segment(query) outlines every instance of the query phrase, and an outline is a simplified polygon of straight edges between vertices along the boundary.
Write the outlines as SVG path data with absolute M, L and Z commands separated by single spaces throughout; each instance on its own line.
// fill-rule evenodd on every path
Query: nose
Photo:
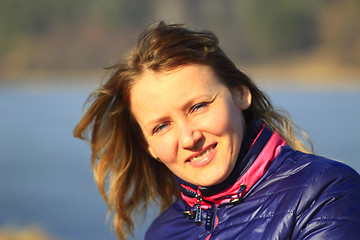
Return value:
M 190 122 L 186 121 L 182 122 L 184 123 L 181 123 L 178 130 L 179 134 L 179 146 L 185 149 L 191 149 L 195 147 L 197 142 L 202 138 L 202 134 L 201 131 L 194 128 Z

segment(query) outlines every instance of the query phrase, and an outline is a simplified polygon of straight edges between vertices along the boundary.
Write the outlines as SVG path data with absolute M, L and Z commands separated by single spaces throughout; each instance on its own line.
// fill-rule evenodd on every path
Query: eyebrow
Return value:
M 203 95 L 188 99 L 187 103 L 186 101 L 185 103 L 181 108 L 184 112 L 187 109 L 191 108 L 196 102 L 201 102 L 205 100 L 203 99 L 207 99 L 205 101 L 211 102 L 215 99 L 218 94 L 217 93 L 215 97 L 212 93 L 211 96 L 207 95 Z

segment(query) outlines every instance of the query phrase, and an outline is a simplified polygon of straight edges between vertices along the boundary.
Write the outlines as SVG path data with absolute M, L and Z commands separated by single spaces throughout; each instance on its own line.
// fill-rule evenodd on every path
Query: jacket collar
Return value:
M 273 132 L 266 124 L 261 121 L 254 121 L 249 126 L 244 137 L 238 158 L 233 170 L 230 174 L 228 178 L 221 183 L 210 187 L 198 186 L 189 183 L 177 177 L 182 198 L 192 207 L 199 204 L 203 210 L 214 206 L 225 204 L 238 202 L 263 175 L 267 170 L 272 161 L 276 158 L 282 146 L 286 145 L 286 142 L 281 138 L 277 132 Z M 201 199 L 201 204 L 200 204 L 199 199 Z

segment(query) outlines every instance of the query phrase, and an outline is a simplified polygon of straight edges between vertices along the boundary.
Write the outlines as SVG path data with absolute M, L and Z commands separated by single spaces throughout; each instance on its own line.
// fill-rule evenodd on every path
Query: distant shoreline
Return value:
M 315 58 L 307 58 L 303 59 L 295 58 L 293 59 L 285 59 L 281 61 L 275 61 L 271 63 L 253 65 L 237 63 L 237 66 L 248 75 L 257 83 L 265 88 L 275 89 L 280 88 L 296 87 L 302 89 L 327 90 L 347 90 L 360 91 L 360 66 L 354 66 L 339 64 L 335 62 L 327 61 L 321 61 Z M 102 79 L 106 79 L 108 72 L 103 69 L 81 69 L 77 70 L 52 70 L 54 71 L 45 70 L 3 71 L 0 77 L 1 81 L 1 85 L 17 88 L 35 89 L 39 90 L 43 89 L 62 88 L 89 88 L 93 89 L 99 85 Z

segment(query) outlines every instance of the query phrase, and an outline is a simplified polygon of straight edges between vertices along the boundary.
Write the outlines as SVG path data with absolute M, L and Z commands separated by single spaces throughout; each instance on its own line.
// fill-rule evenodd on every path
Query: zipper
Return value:
M 196 193 L 184 188 L 183 188 L 188 194 L 197 199 L 195 206 L 195 211 L 184 211 L 183 214 L 186 217 L 190 219 L 194 219 L 195 224 L 199 226 L 202 224 L 202 213 L 201 204 L 203 200 L 203 199 L 200 192 L 199 187 Z
M 196 207 L 195 220 L 194 220 L 196 225 L 200 226 L 202 223 L 202 215 L 201 204 L 203 199 L 200 195 L 200 194 L 197 193 L 196 195 L 197 201 Z

